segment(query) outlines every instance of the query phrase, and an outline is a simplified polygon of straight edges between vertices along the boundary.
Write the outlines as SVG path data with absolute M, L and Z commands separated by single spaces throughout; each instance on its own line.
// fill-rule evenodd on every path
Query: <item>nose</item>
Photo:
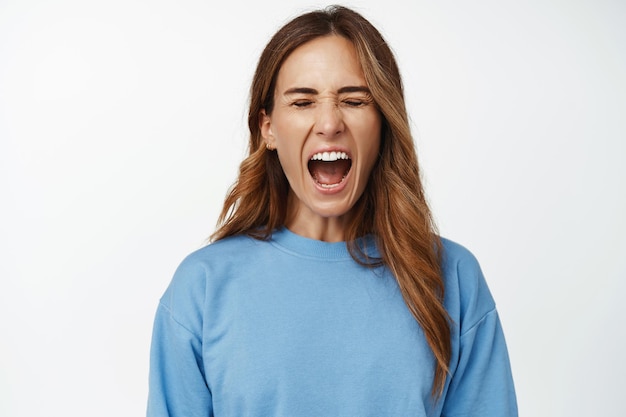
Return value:
M 345 128 L 343 119 L 343 115 L 340 108 L 338 107 L 336 103 L 324 103 L 318 107 L 318 113 L 316 118 L 315 131 L 317 135 L 330 139 L 335 137 L 343 132 Z

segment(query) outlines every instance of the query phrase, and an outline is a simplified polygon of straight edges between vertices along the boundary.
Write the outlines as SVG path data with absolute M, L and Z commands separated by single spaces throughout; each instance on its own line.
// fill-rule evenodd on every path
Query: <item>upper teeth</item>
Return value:
M 311 158 L 311 160 L 332 161 L 335 161 L 341 159 L 349 159 L 349 158 L 345 152 L 337 152 L 333 151 L 331 152 L 321 152 L 314 154 Z

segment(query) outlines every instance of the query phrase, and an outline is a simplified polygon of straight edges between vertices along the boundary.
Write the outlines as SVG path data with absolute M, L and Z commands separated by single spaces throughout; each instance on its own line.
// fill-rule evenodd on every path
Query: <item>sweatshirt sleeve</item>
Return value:
M 480 322 L 464 333 L 460 339 L 460 349 L 459 360 L 450 382 L 442 415 L 446 417 L 468 417 L 472 416 L 491 417 L 514 417 L 518 415 L 512 376 L 504 337 L 497 313 L 495 309 L 485 315 Z
M 203 283 L 197 267 L 191 267 L 184 262 L 177 271 L 170 285 L 159 304 L 154 323 L 150 356 L 149 390 L 147 412 L 147 417 L 212 417 L 212 396 L 205 379 L 202 352 L 202 319 L 201 308 L 204 297 Z
M 453 250 L 455 260 L 448 268 L 454 277 L 453 293 L 458 301 L 455 308 L 458 334 L 456 355 L 451 364 L 449 383 L 442 412 L 443 417 L 468 417 L 472 416 L 491 417 L 514 417 L 518 416 L 516 398 L 506 343 L 496 307 L 478 262 L 470 252 L 457 245 Z

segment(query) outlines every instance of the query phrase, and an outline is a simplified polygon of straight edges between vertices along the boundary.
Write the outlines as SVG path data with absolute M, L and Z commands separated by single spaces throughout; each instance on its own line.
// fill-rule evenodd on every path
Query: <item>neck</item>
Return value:
M 308 238 L 328 242 L 340 242 L 345 241 L 345 229 L 349 216 L 345 215 L 334 217 L 325 217 L 317 215 L 312 215 L 300 206 L 291 204 L 288 210 L 285 226 L 292 232 L 296 234 Z
M 285 225 L 290 231 L 296 234 L 308 238 L 328 242 L 340 242 L 345 240 L 344 225 L 343 219 L 337 218 L 326 218 L 310 219 L 306 221 L 300 221 L 296 218 L 287 221 Z

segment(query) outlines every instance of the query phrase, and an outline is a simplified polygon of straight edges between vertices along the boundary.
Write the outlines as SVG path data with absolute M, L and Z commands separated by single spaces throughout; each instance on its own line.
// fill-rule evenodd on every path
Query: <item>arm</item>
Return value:
M 168 308 L 161 304 L 158 309 L 154 326 L 150 358 L 149 391 L 147 417 L 207 417 L 212 416 L 212 401 L 211 394 L 204 377 L 201 349 L 201 340 L 189 330 L 174 320 Z
M 150 359 L 149 391 L 147 417 L 209 417 L 213 415 L 211 392 L 206 382 L 202 352 L 203 317 L 206 275 L 203 266 L 189 257 L 178 268 L 158 307 L 154 323 Z
M 449 385 L 444 395 L 441 415 L 445 417 L 518 417 L 514 386 L 505 339 L 494 301 L 478 262 L 471 252 L 456 243 L 444 240 L 446 251 L 444 267 L 447 287 L 446 292 L 447 308 L 452 318 L 453 348 L 454 353 L 450 365 Z
M 445 402 L 442 415 L 448 417 L 480 416 L 485 417 L 516 417 L 518 413 L 513 382 L 505 340 L 497 313 L 495 309 L 489 312 L 475 325 L 461 335 L 458 363 L 452 375 Z

